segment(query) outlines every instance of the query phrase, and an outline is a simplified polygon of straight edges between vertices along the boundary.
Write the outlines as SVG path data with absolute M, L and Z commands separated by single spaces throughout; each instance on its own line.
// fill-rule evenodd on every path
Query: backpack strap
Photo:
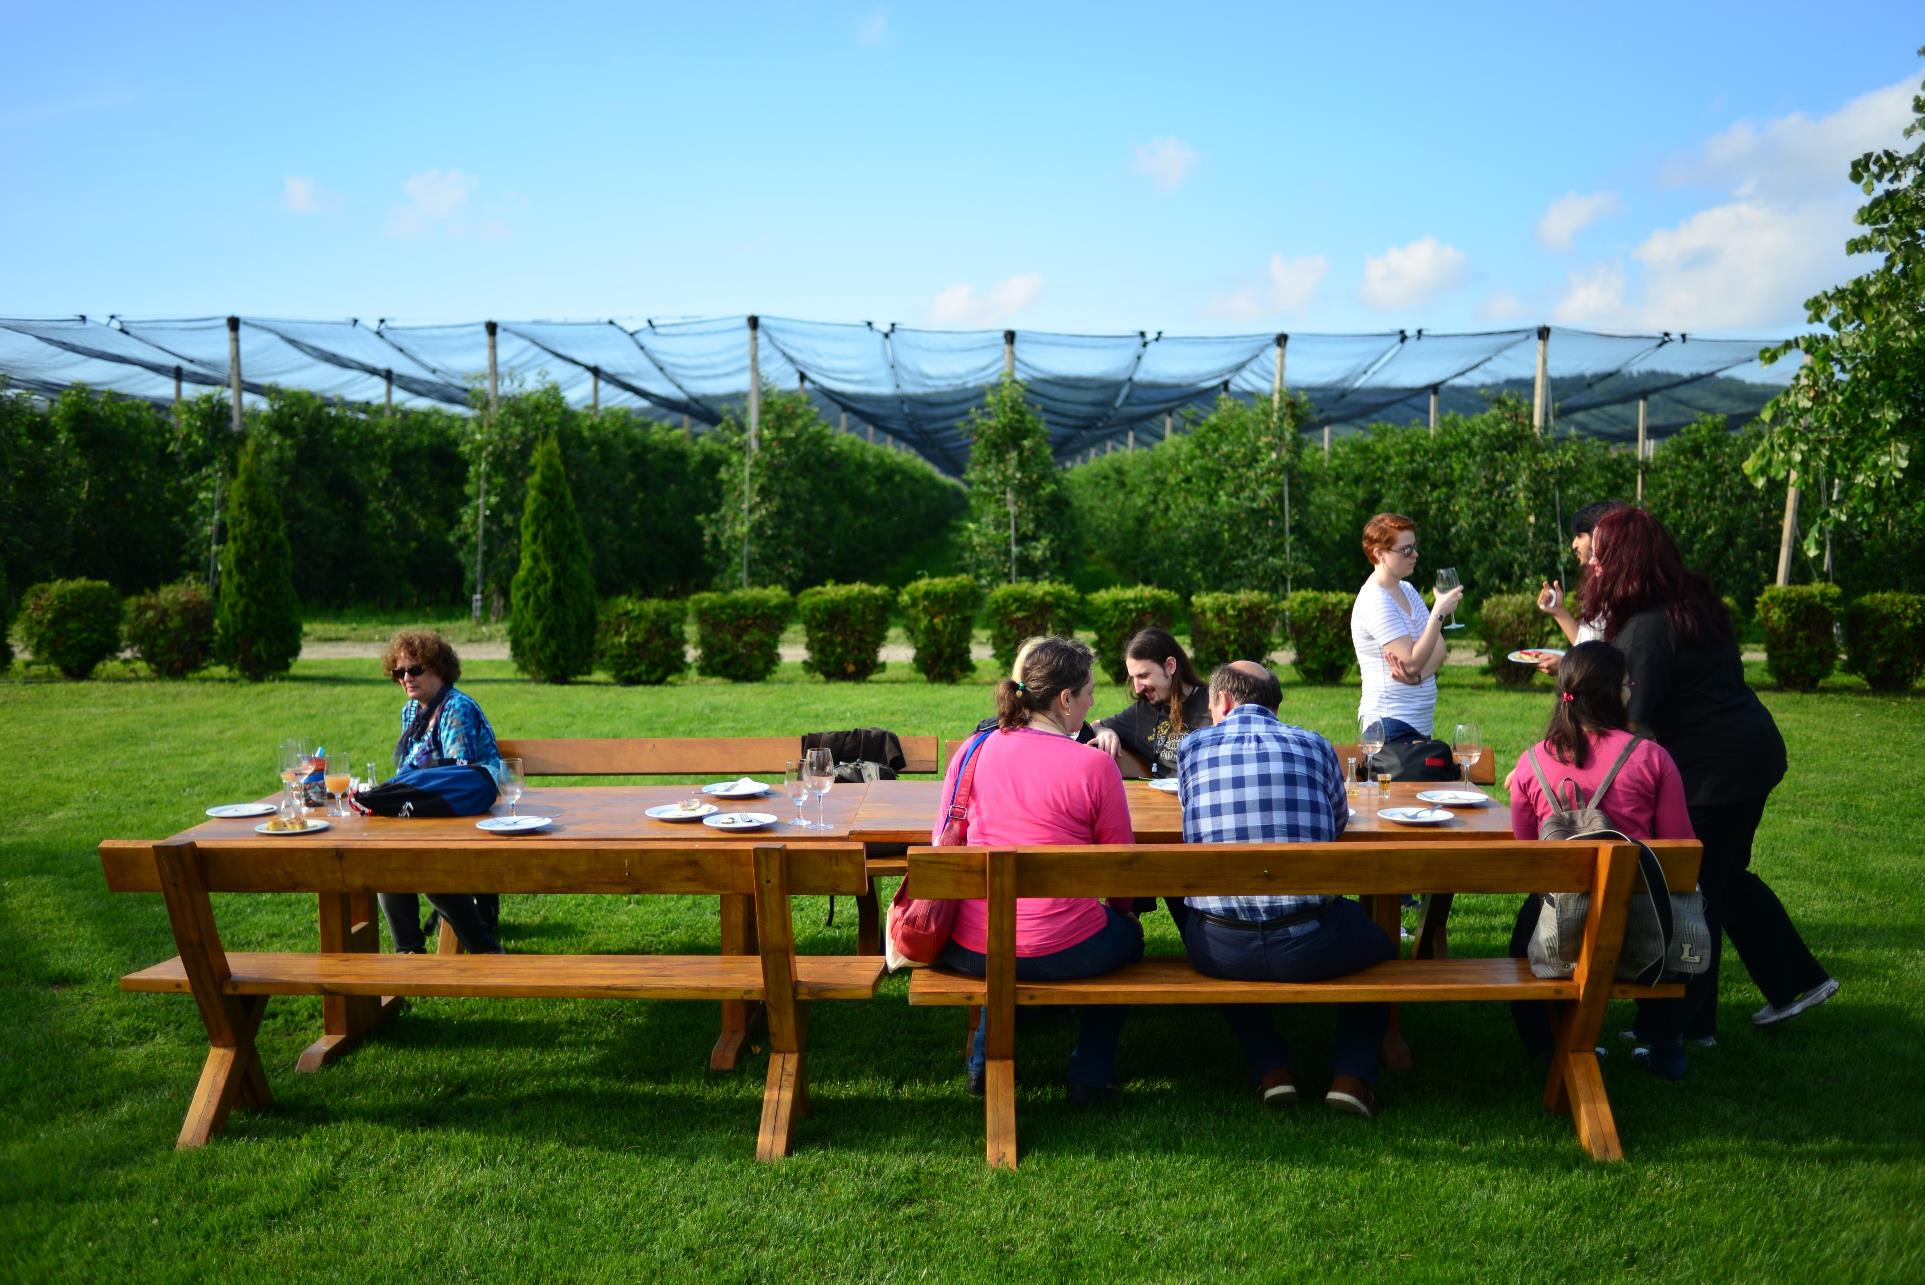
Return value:
M 1639 743 L 1645 739 L 1641 734 L 1633 733 L 1630 741 L 1625 745 L 1591 797 L 1590 806 L 1598 808 L 1612 783 L 1619 772 Z
M 946 813 L 946 819 L 959 822 L 965 820 L 976 764 L 976 753 L 996 729 L 978 734 L 966 748 L 961 769 Z
M 1654 985 L 1661 979 L 1676 933 L 1674 911 L 1667 879 L 1661 861 L 1645 841 L 1631 839 L 1618 830 L 1596 830 L 1573 836 L 1573 840 L 1612 839 L 1635 844 L 1638 850 L 1640 876 L 1653 907 L 1660 938 L 1658 957 L 1635 978 L 1638 985 Z
M 1555 790 L 1550 784 L 1544 774 L 1533 747 L 1526 751 L 1534 773 L 1546 798 L 1556 811 L 1562 804 Z M 1574 800 L 1571 806 L 1573 809 L 1582 805 Z M 1574 796 L 1578 790 L 1573 782 L 1571 786 Z

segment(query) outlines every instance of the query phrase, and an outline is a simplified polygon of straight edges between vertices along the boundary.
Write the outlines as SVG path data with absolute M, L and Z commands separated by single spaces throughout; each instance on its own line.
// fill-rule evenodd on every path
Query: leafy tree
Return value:
M 1072 520 L 1066 483 L 1053 458 L 1046 423 L 1027 400 L 1025 384 L 1007 377 L 988 391 L 985 404 L 971 413 L 965 430 L 972 442 L 965 478 L 969 509 L 964 531 L 965 556 L 972 573 L 985 585 L 1065 575 L 1074 553 Z
M 0 377 L 0 530 L 6 534 L 5 567 L 10 583 L 26 586 L 57 579 L 69 573 L 79 477 L 78 463 L 59 442 L 49 410 L 38 401 L 22 393 L 10 392 Z
M 540 681 L 561 683 L 591 671 L 595 660 L 598 608 L 590 555 L 556 437 L 549 436 L 536 448 L 520 526 L 520 560 L 511 588 L 510 654 L 519 669 Z
M 1796 478 L 1809 489 L 1828 479 L 1842 483 L 1837 503 L 1814 506 L 1816 515 L 1804 525 L 1806 553 L 1815 553 L 1827 528 L 1875 523 L 1906 496 L 1904 487 L 1913 450 L 1925 428 L 1925 136 L 1925 92 L 1912 97 L 1913 120 L 1903 136 L 1922 140 L 1907 152 L 1886 148 L 1865 153 L 1850 163 L 1850 178 L 1871 198 L 1854 217 L 1865 231 L 1847 241 L 1848 253 L 1880 255 L 1878 266 L 1807 301 L 1808 320 L 1825 330 L 1797 337 L 1761 354 L 1768 364 L 1796 350 L 1806 359 L 1789 386 L 1760 413 L 1772 430 L 1746 464 L 1756 480 Z
M 11 665 L 14 656 L 10 635 L 13 610 L 10 586 L 7 578 L 4 557 L 0 557 L 0 673 L 4 673 Z
M 282 511 L 262 467 L 260 442 L 251 436 L 241 451 L 228 502 L 227 537 L 220 556 L 220 590 L 216 613 L 216 658 L 252 682 L 288 670 L 301 651 L 302 620 L 293 580 L 292 559 Z

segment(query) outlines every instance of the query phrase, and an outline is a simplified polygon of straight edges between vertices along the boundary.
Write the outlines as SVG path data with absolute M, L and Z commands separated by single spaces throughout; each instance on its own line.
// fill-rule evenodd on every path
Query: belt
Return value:
M 1317 906 L 1269 919 L 1260 921 L 1224 916 L 1209 912 L 1193 911 L 1203 922 L 1226 928 L 1247 931 L 1271 931 L 1293 926 L 1320 918 L 1328 908 L 1329 902 Z

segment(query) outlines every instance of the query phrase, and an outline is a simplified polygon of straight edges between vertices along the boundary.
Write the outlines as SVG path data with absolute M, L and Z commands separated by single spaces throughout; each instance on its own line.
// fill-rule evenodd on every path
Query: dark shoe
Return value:
M 1795 997 L 1781 1008 L 1768 1003 L 1752 1015 L 1753 1024 L 1760 1027 L 1774 1025 L 1789 1019 L 1810 1008 L 1824 1003 L 1836 995 L 1841 987 L 1835 978 L 1828 978 L 1817 986 Z
M 1264 1077 L 1259 1086 L 1260 1103 L 1266 1107 L 1285 1107 L 1297 1105 L 1299 1096 L 1290 1067 L 1279 1067 L 1272 1068 Z
M 1376 1117 L 1378 1107 L 1370 1086 L 1357 1077 L 1340 1075 L 1335 1077 L 1325 1099 L 1326 1105 L 1336 1110 L 1368 1119 Z
M 1670 1082 L 1682 1082 L 1686 1074 L 1686 1057 L 1682 1042 L 1666 1048 L 1640 1047 L 1633 1050 L 1633 1061 L 1655 1076 Z
M 1084 1107 L 1106 1104 L 1114 1100 L 1117 1092 L 1115 1086 L 1103 1086 L 1085 1085 L 1071 1082 L 1066 1085 L 1066 1099 L 1071 1106 Z
M 967 1074 L 966 1088 L 968 1093 L 974 1096 L 982 1097 L 986 1095 L 986 1070 L 969 1070 Z

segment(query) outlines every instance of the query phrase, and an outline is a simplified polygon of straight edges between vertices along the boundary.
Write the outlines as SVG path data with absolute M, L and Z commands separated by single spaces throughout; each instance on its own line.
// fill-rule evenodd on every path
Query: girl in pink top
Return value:
M 974 772 L 967 804 L 966 836 L 970 844 L 1005 846 L 1130 843 L 1134 835 L 1118 766 L 1109 755 L 1074 740 L 1093 702 L 1093 655 L 1085 644 L 1072 639 L 1047 637 L 1018 660 L 1017 677 L 1002 681 L 998 689 L 998 730 L 989 732 L 973 757 Z M 1122 901 L 1109 906 L 1095 899 L 1019 898 L 1016 904 L 1017 978 L 1027 980 L 1066 980 L 1101 975 L 1142 957 L 1142 929 Z M 1112 1095 L 1116 1051 L 1127 1010 L 1124 1006 L 1083 1006 L 1079 1035 L 1067 1076 L 1071 1102 L 1092 1102 Z M 943 964 L 977 978 L 985 975 L 986 911 L 982 900 L 961 902 Z M 968 1063 L 970 1091 L 983 1092 L 986 1024 L 978 1024 Z M 950 765 L 942 797 L 947 801 L 954 791 L 964 755 L 959 753 Z M 931 836 L 939 839 L 947 810 Z

